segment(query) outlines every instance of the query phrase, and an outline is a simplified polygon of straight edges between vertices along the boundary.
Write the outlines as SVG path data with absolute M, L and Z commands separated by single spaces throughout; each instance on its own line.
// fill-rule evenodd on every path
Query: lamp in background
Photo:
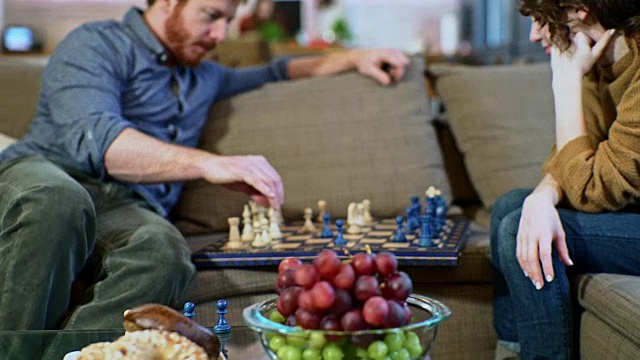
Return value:
M 32 27 L 26 26 L 11 25 L 4 27 L 2 34 L 2 48 L 4 53 L 22 53 L 39 52 L 42 48 L 42 44 L 36 31 Z

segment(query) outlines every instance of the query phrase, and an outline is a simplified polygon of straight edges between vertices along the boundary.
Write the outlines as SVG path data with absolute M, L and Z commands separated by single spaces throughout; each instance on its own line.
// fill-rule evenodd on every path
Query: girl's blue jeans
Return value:
M 577 342 L 574 333 L 575 326 L 569 276 L 586 273 L 613 273 L 633 275 L 640 275 L 640 213 L 636 207 L 630 207 L 621 211 L 593 214 L 558 207 L 559 214 L 566 236 L 566 240 L 573 266 L 567 267 L 559 258 L 554 247 L 552 256 L 555 278 L 540 290 L 536 290 L 530 279 L 524 275 L 516 257 L 516 240 L 523 203 L 532 190 L 519 189 L 505 194 L 492 207 L 490 234 L 491 242 L 491 253 L 495 282 L 494 313 L 494 324 L 499 340 L 520 343 L 522 359 L 570 359 L 579 356 L 574 346 Z

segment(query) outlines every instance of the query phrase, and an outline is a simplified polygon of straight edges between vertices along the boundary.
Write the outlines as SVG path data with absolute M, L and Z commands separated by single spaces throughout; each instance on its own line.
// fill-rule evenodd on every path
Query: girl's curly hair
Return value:
M 567 14 L 567 10 L 587 10 L 590 17 L 597 21 L 606 29 L 615 29 L 622 32 L 626 37 L 635 40 L 636 44 L 640 43 L 640 1 L 636 0 L 520 0 L 520 11 L 522 15 L 532 17 L 543 26 L 548 24 L 552 43 L 564 50 L 568 48 L 571 42 Z

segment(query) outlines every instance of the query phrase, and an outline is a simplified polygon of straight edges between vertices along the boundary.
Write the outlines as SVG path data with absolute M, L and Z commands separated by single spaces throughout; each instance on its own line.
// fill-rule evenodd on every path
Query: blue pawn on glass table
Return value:
M 213 329 L 216 334 L 220 334 L 227 333 L 231 331 L 231 327 L 226 320 L 225 315 L 227 312 L 227 301 L 222 299 L 217 301 L 216 306 L 218 310 L 217 311 L 219 318 L 217 323 Z
M 333 238 L 333 233 L 330 227 L 330 217 L 329 213 L 325 212 L 323 215 L 323 219 L 324 225 L 321 234 L 320 233 L 320 238 Z
M 336 222 L 337 234 L 334 240 L 333 239 L 333 244 L 339 246 L 343 246 L 347 244 L 346 240 L 343 235 L 343 229 L 344 221 L 341 219 L 337 219 Z
M 193 320 L 193 319 L 195 315 L 195 304 L 192 302 L 186 302 L 183 307 L 184 313 L 184 315 L 188 318 Z

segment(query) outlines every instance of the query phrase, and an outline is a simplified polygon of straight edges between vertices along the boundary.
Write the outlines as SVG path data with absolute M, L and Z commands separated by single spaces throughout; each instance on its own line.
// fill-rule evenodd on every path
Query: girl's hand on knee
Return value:
M 529 277 L 536 289 L 540 289 L 544 286 L 545 280 L 549 282 L 553 280 L 555 275 L 552 262 L 552 243 L 555 242 L 556 250 L 563 262 L 567 265 L 573 264 L 569 256 L 566 244 L 564 231 L 557 211 L 552 201 L 546 196 L 534 192 L 525 200 L 522 211 L 517 238 L 516 256 L 525 275 Z

